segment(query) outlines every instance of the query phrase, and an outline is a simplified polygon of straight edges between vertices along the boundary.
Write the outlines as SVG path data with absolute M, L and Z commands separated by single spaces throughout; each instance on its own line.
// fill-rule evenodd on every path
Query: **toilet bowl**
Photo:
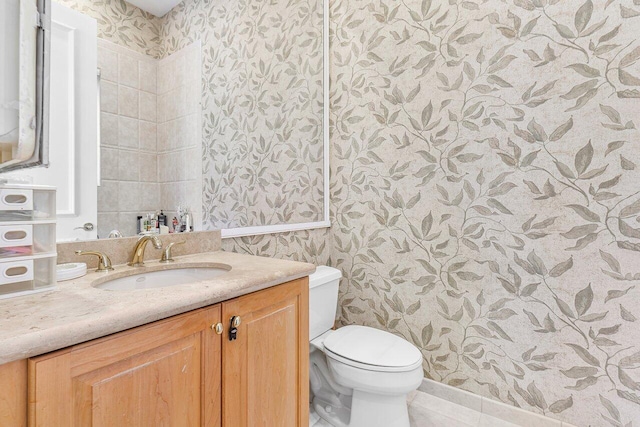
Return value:
M 310 381 L 312 404 L 317 414 L 334 427 L 409 427 L 409 420 L 406 399 L 408 393 L 418 388 L 422 380 L 422 355 L 416 347 L 404 339 L 387 332 L 364 326 L 351 325 L 331 331 L 337 307 L 338 286 L 341 275 L 338 270 L 322 266 L 310 278 Z

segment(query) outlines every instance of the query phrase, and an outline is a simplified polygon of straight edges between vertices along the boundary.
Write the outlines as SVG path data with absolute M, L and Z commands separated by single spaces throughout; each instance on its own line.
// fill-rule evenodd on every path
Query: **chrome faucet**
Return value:
M 147 243 L 151 240 L 153 242 L 153 246 L 157 249 L 162 249 L 162 243 L 160 239 L 157 235 L 145 235 L 140 237 L 136 244 L 132 257 L 128 265 L 135 267 L 139 267 L 144 265 L 144 255 Z

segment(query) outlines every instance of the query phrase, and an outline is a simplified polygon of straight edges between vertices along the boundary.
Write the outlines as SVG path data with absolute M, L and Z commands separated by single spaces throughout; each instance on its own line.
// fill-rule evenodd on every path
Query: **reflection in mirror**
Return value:
M 100 168 L 101 182 L 98 191 L 98 235 L 106 237 L 115 229 L 126 237 L 144 231 L 197 230 L 201 228 L 201 188 L 200 87 L 201 81 L 200 62 L 200 44 L 196 42 L 160 59 L 154 58 L 104 40 L 98 40 L 98 59 L 101 71 L 100 88 L 101 93 L 100 120 L 101 133 Z
M 254 233 L 273 227 L 327 225 L 325 139 L 326 141 L 324 39 L 327 35 L 323 1 L 297 2 L 274 0 L 267 2 L 224 1 L 217 7 L 207 2 L 184 0 L 160 18 L 125 1 L 54 0 L 52 19 L 52 91 L 56 91 L 51 120 L 52 165 L 48 170 L 21 172 L 22 178 L 58 186 L 58 240 L 68 240 L 131 236 L 144 231 L 168 232 L 207 229 L 239 229 Z
M 46 77 L 48 68 L 45 64 L 45 53 L 48 49 L 49 38 L 44 29 L 48 26 L 48 0 L 3 0 L 0 4 L 0 51 L 2 55 L 0 62 L 0 172 L 48 164 L 47 129 L 44 116 L 48 99 L 48 84 Z

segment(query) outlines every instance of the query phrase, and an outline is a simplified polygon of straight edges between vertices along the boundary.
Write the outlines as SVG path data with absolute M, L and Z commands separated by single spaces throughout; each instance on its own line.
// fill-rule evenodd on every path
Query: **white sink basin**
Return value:
M 149 289 L 166 287 L 187 284 L 211 279 L 227 273 L 230 269 L 211 267 L 193 267 L 189 268 L 180 268 L 165 270 L 145 272 L 111 280 L 95 285 L 96 288 L 107 290 L 116 290 L 120 291 L 125 290 Z

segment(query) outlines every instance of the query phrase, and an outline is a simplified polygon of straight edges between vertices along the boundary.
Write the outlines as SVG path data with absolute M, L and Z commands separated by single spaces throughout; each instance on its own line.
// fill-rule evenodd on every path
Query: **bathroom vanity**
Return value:
M 116 291 L 100 289 L 94 286 L 105 281 L 105 274 L 93 272 L 82 278 L 61 284 L 58 291 L 9 300 L 0 301 L 3 327 L 0 333 L 0 426 L 146 426 L 159 425 L 182 426 L 306 426 L 308 422 L 308 276 L 316 268 L 309 264 L 220 252 L 210 252 L 181 257 L 168 266 L 148 261 L 142 269 L 117 265 L 112 277 L 124 277 L 148 270 L 159 271 L 178 268 L 225 267 L 230 271 L 209 280 L 160 288 Z

